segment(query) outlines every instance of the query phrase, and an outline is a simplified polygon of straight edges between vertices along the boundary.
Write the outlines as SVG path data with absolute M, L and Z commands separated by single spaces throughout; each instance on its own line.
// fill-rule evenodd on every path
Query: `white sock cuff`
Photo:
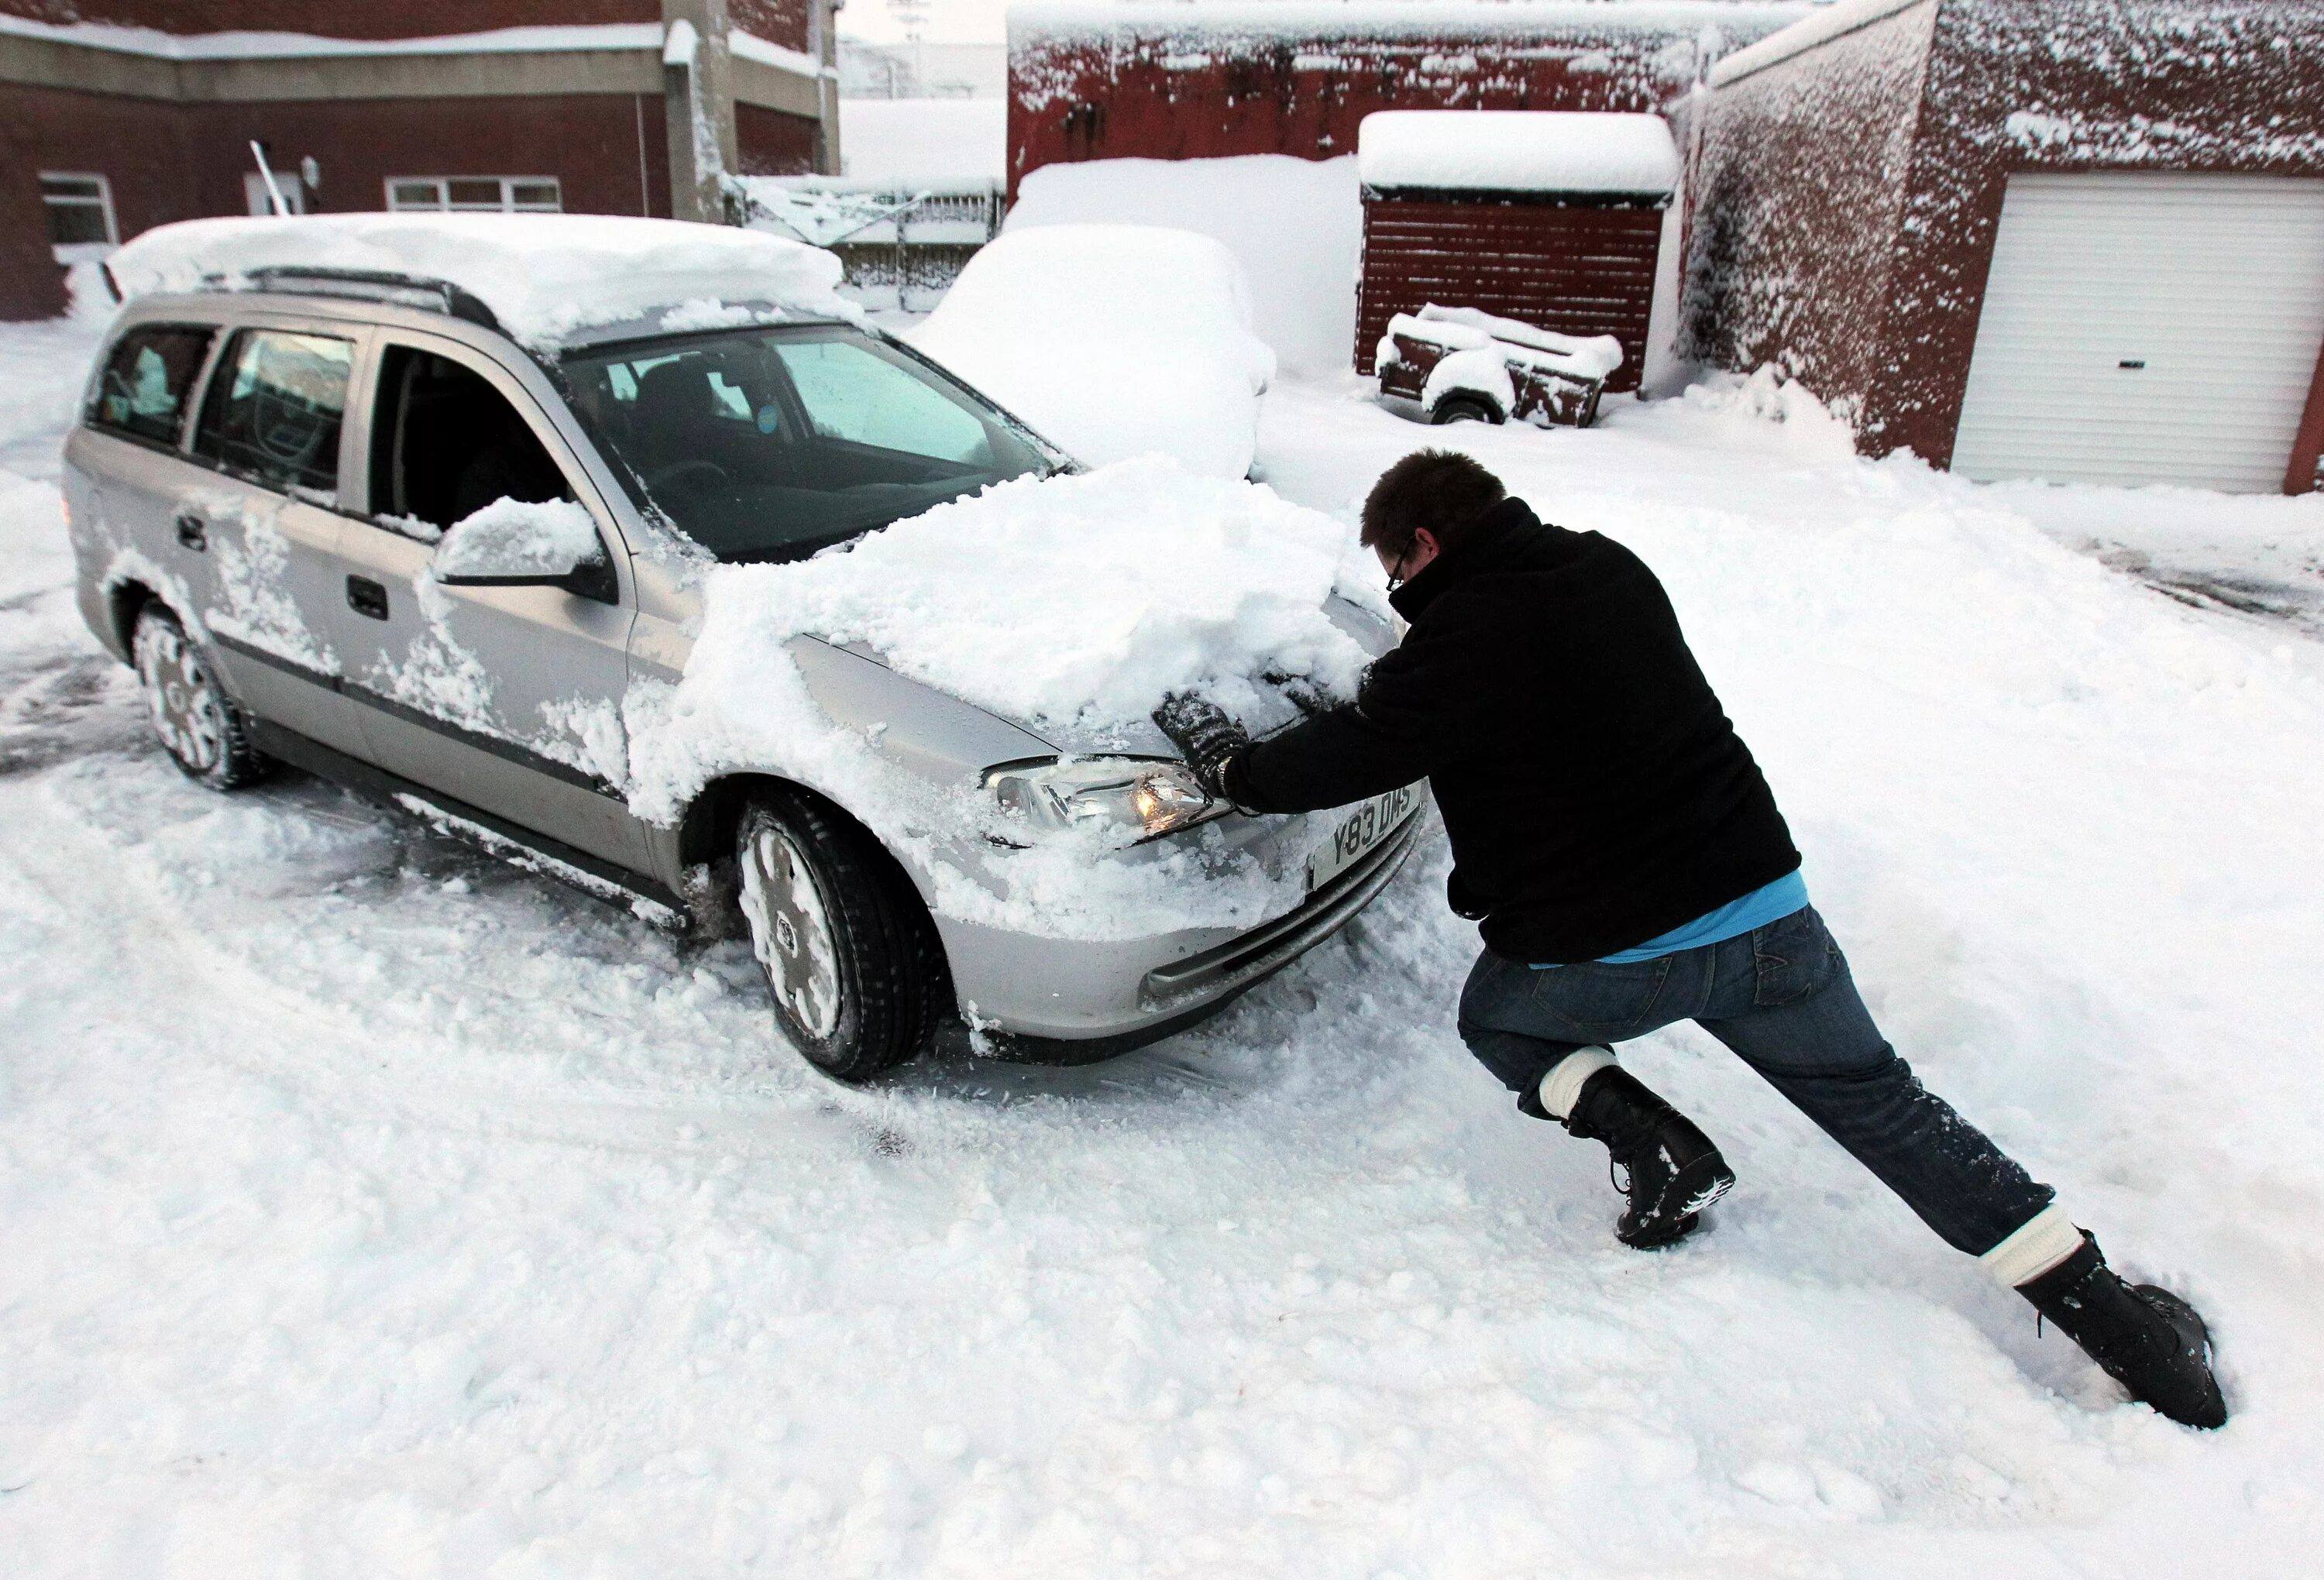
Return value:
M 1538 1097 L 1545 1110 L 1561 1121 L 1569 1116 L 1584 1083 L 1600 1070 L 1618 1066 L 1610 1049 L 1590 1045 L 1571 1052 L 1541 1079 Z
M 2062 1207 L 2054 1202 L 1979 1257 L 1980 1263 L 2006 1288 L 2019 1287 L 2055 1269 L 2080 1249 L 2084 1237 L 2081 1230 L 2070 1221 Z

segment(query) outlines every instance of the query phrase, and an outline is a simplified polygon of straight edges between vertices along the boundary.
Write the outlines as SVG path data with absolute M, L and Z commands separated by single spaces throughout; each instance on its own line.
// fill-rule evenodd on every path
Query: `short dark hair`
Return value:
M 1497 477 L 1471 456 L 1455 451 L 1431 449 L 1411 453 L 1389 467 L 1373 485 L 1361 509 L 1360 543 L 1396 557 L 1410 552 L 1418 531 L 1426 528 L 1442 547 L 1450 547 L 1466 528 L 1507 497 L 1506 489 Z

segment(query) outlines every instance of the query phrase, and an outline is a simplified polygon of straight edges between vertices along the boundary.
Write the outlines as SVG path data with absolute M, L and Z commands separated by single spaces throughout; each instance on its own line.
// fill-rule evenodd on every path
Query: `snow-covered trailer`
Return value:
M 1538 426 L 1591 426 L 1607 380 L 1625 361 L 1621 344 L 1610 336 L 1574 337 L 1473 309 L 1427 304 L 1416 314 L 1393 317 L 1375 354 L 1381 392 L 1417 402 L 1432 424 L 1465 419 L 1529 422 Z
M 1680 161 L 1668 125 L 1654 115 L 1528 111 L 1411 111 L 1371 115 L 1360 125 L 1358 164 L 1365 210 L 1355 354 L 1360 373 L 1375 372 L 1375 354 L 1393 318 L 1433 302 L 1455 304 L 1578 337 L 1611 336 L 1624 354 L 1605 388 L 1618 392 L 1637 389 L 1644 366 L 1665 216 L 1676 190 Z

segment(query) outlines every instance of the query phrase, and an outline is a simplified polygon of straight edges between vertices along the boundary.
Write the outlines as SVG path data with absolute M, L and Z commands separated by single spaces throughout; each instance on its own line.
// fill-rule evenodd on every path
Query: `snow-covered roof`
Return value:
M 1298 37 L 1477 35 L 1587 32 L 1693 32 L 1708 25 L 1732 23 L 1757 28 L 1778 27 L 1810 12 L 1813 0 L 1038 0 L 1009 7 L 1011 41 L 1128 32 L 1268 33 Z
M 51 23 L 0 13 L 0 34 L 168 60 L 216 61 L 376 57 L 664 51 L 678 25 L 696 37 L 692 24 L 682 21 L 667 31 L 658 23 L 583 23 L 512 27 L 414 37 L 382 39 L 344 38 L 291 32 L 240 30 L 178 33 L 143 27 L 84 21 Z M 726 35 L 731 52 L 739 58 L 809 76 L 837 74 L 811 56 L 734 28 Z
M 573 215 L 358 215 L 195 220 L 148 230 L 113 254 L 107 264 L 124 296 L 253 287 L 264 271 L 364 271 L 450 283 L 481 301 L 513 339 L 546 350 L 587 328 L 682 312 L 690 325 L 724 308 L 764 308 L 771 316 L 855 320 L 860 312 L 835 294 L 842 266 L 833 254 L 793 241 L 743 229 L 641 218 Z
M 1366 188 L 1666 195 L 1674 190 L 1680 175 L 1677 151 L 1666 123 L 1654 115 L 1572 112 L 1431 110 L 1377 112 L 1363 118 L 1359 130 L 1358 170 Z
M 1712 69 L 1709 77 L 1712 87 L 1723 86 L 1915 5 L 1930 4 L 1932 0 L 1840 0 L 1720 60 Z

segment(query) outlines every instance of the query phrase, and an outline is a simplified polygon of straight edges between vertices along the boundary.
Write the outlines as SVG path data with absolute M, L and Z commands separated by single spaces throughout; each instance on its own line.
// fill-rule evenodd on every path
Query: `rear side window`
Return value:
M 352 341 L 277 330 L 244 330 L 237 335 L 210 385 L 195 439 L 196 454 L 271 488 L 336 497 L 342 425 L 354 354 Z
M 181 432 L 184 406 L 216 332 L 205 326 L 155 325 L 133 328 L 117 340 L 106 357 L 90 420 L 97 427 L 174 447 Z

